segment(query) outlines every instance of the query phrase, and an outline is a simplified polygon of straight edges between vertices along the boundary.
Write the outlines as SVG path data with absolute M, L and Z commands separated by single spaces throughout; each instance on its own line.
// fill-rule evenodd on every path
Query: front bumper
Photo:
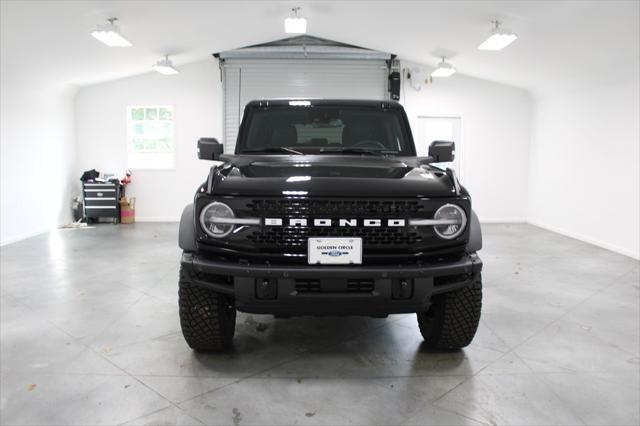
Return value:
M 431 296 L 459 289 L 472 284 L 482 270 L 482 262 L 476 254 L 466 254 L 454 261 L 426 264 L 419 266 L 325 266 L 305 265 L 285 266 L 249 265 L 213 260 L 191 253 L 184 253 L 181 262 L 183 270 L 193 284 L 233 296 L 238 311 L 282 316 L 303 315 L 363 315 L 382 316 L 394 313 L 406 313 L 424 311 L 429 307 Z

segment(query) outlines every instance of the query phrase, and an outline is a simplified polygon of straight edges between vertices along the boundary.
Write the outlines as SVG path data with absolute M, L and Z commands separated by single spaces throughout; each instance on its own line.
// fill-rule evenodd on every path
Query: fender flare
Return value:
M 197 248 L 196 245 L 196 231 L 195 226 L 194 205 L 189 203 L 184 209 L 181 216 L 179 231 L 179 247 L 186 252 L 195 252 Z
M 471 218 L 469 226 L 469 239 L 465 250 L 469 253 L 478 252 L 482 247 L 482 234 L 479 219 L 474 210 L 472 210 L 471 214 Z

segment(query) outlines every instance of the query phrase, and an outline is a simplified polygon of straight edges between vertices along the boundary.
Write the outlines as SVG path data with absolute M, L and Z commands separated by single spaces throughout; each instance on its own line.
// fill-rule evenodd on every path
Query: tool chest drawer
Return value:
M 83 190 L 85 217 L 89 218 L 112 217 L 117 222 L 120 217 L 119 198 L 120 200 L 120 186 L 112 183 L 84 183 Z

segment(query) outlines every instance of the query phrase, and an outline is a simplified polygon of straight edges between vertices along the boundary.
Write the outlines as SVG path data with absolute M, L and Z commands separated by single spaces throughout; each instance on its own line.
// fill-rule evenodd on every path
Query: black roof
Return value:
M 246 108 L 291 106 L 291 102 L 309 102 L 311 106 L 347 106 L 356 107 L 379 108 L 385 108 L 402 109 L 402 107 L 397 101 L 383 100 L 346 99 L 321 99 L 289 98 L 287 99 L 271 99 L 253 100 L 246 104 Z

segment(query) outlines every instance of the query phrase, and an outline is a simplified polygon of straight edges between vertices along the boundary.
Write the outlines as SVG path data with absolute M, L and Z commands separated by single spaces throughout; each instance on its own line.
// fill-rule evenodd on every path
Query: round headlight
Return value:
M 233 211 L 227 204 L 219 202 L 212 202 L 203 208 L 200 215 L 200 222 L 203 229 L 207 235 L 216 238 L 223 238 L 232 232 L 234 228 L 234 224 L 225 224 L 219 222 L 224 222 L 224 219 L 236 217 Z M 220 221 L 217 219 L 223 219 Z
M 440 237 L 444 239 L 453 239 L 462 234 L 466 226 L 467 220 L 466 214 L 462 208 L 453 204 L 446 204 L 439 208 L 434 215 L 434 219 L 444 223 L 439 225 L 434 225 L 434 232 Z

